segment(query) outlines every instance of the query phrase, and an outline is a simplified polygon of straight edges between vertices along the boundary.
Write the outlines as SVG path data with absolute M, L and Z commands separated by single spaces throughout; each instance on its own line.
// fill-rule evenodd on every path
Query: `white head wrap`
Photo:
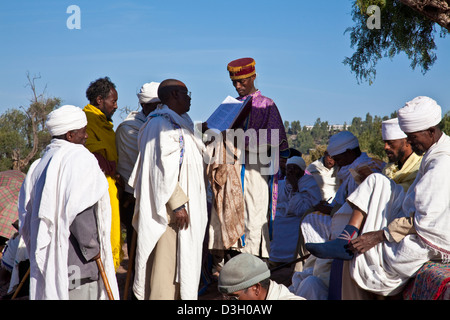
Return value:
M 425 130 L 438 124 L 439 124 L 442 118 L 442 114 L 441 107 L 437 104 L 435 100 L 425 96 L 419 96 L 406 103 L 398 112 L 398 117 L 400 128 L 406 133 L 410 133 Z
M 343 153 L 348 149 L 353 149 L 357 147 L 359 147 L 359 142 L 357 138 L 349 131 L 341 131 L 330 138 L 327 150 L 330 156 L 334 156 Z
M 65 105 L 51 112 L 47 117 L 46 126 L 51 136 L 58 136 L 67 133 L 68 131 L 80 129 L 87 125 L 87 119 L 85 113 L 81 108 L 71 105 Z
M 287 160 L 286 165 L 290 164 L 294 164 L 301 168 L 304 172 L 306 168 L 306 164 L 303 158 L 298 156 L 294 156 L 292 157 L 291 157 Z
M 160 83 L 155 82 L 151 82 L 149 83 L 145 83 L 141 88 L 139 93 L 137 94 L 139 101 L 140 104 L 160 102 L 160 100 L 157 93 Z
M 392 140 L 403 139 L 407 137 L 405 133 L 401 130 L 399 125 L 398 122 L 398 118 L 394 118 L 392 119 L 386 120 L 382 122 L 382 139 L 385 140 Z

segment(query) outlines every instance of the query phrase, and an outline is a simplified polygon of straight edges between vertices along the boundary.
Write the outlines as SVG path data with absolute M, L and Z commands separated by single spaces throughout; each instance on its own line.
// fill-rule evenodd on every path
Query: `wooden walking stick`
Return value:
M 103 264 L 100 257 L 95 260 L 96 262 L 100 273 L 108 295 L 109 299 L 110 300 L 114 300 L 114 298 L 110 287 L 109 282 L 106 275 Z
M 134 267 L 134 260 L 136 248 L 137 234 L 133 227 L 133 229 L 132 240 L 130 248 L 129 260 L 128 265 L 126 281 L 124 291 L 124 298 L 122 299 L 127 300 L 128 298 L 128 294 L 131 277 Z
M 29 267 L 26 273 L 23 277 L 21 281 L 15 291 L 11 299 L 15 299 L 19 293 L 24 284 L 27 280 L 30 274 L 30 269 Z

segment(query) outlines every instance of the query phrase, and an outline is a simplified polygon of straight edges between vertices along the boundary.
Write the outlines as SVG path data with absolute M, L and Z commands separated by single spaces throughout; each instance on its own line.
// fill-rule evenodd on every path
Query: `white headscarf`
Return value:
M 289 158 L 286 163 L 286 165 L 290 164 L 294 164 L 301 168 L 304 172 L 306 168 L 306 164 L 303 158 L 298 156 L 294 156 L 294 157 Z
M 406 103 L 398 112 L 398 119 L 400 127 L 404 133 L 410 133 L 425 130 L 438 124 L 439 124 L 442 118 L 442 114 L 441 107 L 437 104 L 435 100 L 425 96 L 419 96 Z
M 394 118 L 392 119 L 386 120 L 382 122 L 382 139 L 385 140 L 393 140 L 402 139 L 407 137 L 406 135 L 401 129 L 398 122 L 398 118 Z
M 348 149 L 353 149 L 359 146 L 359 142 L 357 138 L 349 131 L 341 131 L 330 138 L 327 150 L 330 156 L 334 156 L 343 153 Z
M 139 93 L 137 94 L 139 101 L 140 104 L 160 102 L 160 100 L 157 93 L 160 83 L 155 82 L 151 82 L 149 83 L 145 83 L 141 88 Z
M 51 112 L 47 117 L 46 126 L 51 136 L 58 136 L 67 133 L 68 131 L 80 129 L 87 125 L 87 120 L 86 116 L 84 112 L 81 108 L 71 105 L 65 105 Z

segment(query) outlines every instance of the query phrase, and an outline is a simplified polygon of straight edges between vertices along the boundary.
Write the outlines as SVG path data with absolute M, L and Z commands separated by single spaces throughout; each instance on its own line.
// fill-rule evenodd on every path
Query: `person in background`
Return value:
M 115 133 L 113 129 L 112 117 L 117 109 L 118 94 L 114 83 L 107 77 L 103 77 L 91 82 L 86 92 L 86 96 L 89 102 L 83 109 L 86 115 L 88 123 L 87 129 L 88 138 L 86 142 L 86 147 L 97 159 L 101 169 L 104 173 L 108 182 L 112 214 L 111 237 L 111 246 L 113 251 L 114 263 L 116 271 L 119 267 L 123 257 L 121 231 L 119 201 L 119 192 L 118 187 L 123 190 L 123 182 L 116 170 L 118 157 L 117 154 Z

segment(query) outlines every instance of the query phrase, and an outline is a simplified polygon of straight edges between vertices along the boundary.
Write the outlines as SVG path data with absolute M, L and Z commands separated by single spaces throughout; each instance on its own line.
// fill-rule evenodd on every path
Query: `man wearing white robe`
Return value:
M 339 187 L 331 204 L 324 200 L 321 205 L 315 207 L 317 211 L 307 214 L 302 221 L 300 226 L 301 230 L 299 241 L 299 249 L 302 255 L 308 253 L 304 243 L 320 243 L 336 237 L 349 220 L 352 210 L 345 200 L 358 186 L 361 181 L 360 174 L 365 174 L 382 171 L 384 163 L 370 157 L 364 152 L 360 152 L 358 139 L 350 131 L 341 131 L 331 137 L 326 151 L 335 161 L 340 168 L 337 176 Z M 307 260 L 296 265 L 293 283 L 290 290 L 309 299 L 323 299 L 327 298 L 332 259 L 323 259 L 310 256 Z
M 87 138 L 86 129 L 87 121 L 84 112 L 78 107 L 66 105 L 50 113 L 45 124 L 53 138 L 42 156 L 31 165 L 19 195 L 19 229 L 27 248 L 30 259 L 30 300 L 48 299 L 55 300 L 65 300 L 71 298 L 71 293 L 85 290 L 83 284 L 78 276 L 87 265 L 97 264 L 93 260 L 100 257 L 114 298 L 119 300 L 119 296 L 110 241 L 111 225 L 111 210 L 108 191 L 108 183 L 95 157 L 83 146 Z M 73 226 L 79 215 L 92 207 L 95 208 L 96 238 L 79 239 L 86 243 L 86 247 L 79 248 L 88 261 L 79 265 L 68 265 L 71 260 L 70 256 L 74 255 L 72 238 L 73 232 L 83 234 L 83 230 L 73 230 Z M 93 291 L 93 295 L 83 296 L 88 299 L 108 299 L 105 287 L 97 270 L 97 280 L 88 282 L 88 291 Z M 84 254 L 90 251 L 90 247 L 95 247 L 98 242 L 100 248 L 90 254 L 91 260 Z
M 339 181 L 337 177 L 339 171 L 339 167 L 335 163 L 335 162 L 326 150 L 324 156 L 311 163 L 306 169 L 316 180 L 321 190 L 322 196 L 322 200 L 327 201 L 332 201 L 339 187 Z
M 274 223 L 273 238 L 270 245 L 270 256 L 269 260 L 272 262 L 289 262 L 297 258 L 297 251 L 296 251 L 299 233 L 299 225 L 304 213 L 315 205 L 319 203 L 322 198 L 319 187 L 314 177 L 305 173 L 306 166 L 305 161 L 300 157 L 296 156 L 288 159 L 286 164 L 287 170 L 287 175 L 285 180 L 279 181 L 279 195 Z M 297 184 L 296 188 L 291 184 Z
M 147 121 L 140 130 L 138 138 L 139 156 L 129 181 L 135 192 L 136 204 L 133 226 L 137 233 L 137 241 L 135 265 L 135 277 L 133 285 L 133 291 L 137 299 L 174 299 L 193 300 L 197 298 L 201 269 L 203 241 L 207 222 L 207 207 L 203 157 L 204 145 L 200 138 L 195 136 L 193 123 L 187 113 L 190 108 L 190 95 L 184 83 L 173 78 L 161 82 L 158 91 L 158 95 L 163 105 L 149 115 Z
M 399 123 L 414 151 L 424 155 L 416 179 L 406 193 L 400 185 L 382 175 L 375 174 L 368 177 L 347 200 L 354 210 L 351 218 L 342 235 L 347 232 L 348 237 L 339 237 L 340 245 L 337 241 L 324 244 L 321 249 L 335 247 L 332 251 L 349 250 L 356 253 L 349 266 L 350 275 L 359 288 L 379 295 L 388 296 L 398 294 L 426 261 L 433 260 L 448 262 L 450 255 L 450 235 L 448 228 L 450 221 L 450 181 L 447 174 L 450 169 L 450 138 L 439 129 L 438 125 L 442 119 L 441 108 L 432 98 L 420 96 L 408 102 L 398 112 Z M 356 237 L 361 230 L 362 237 L 382 229 L 383 241 L 372 247 L 366 244 L 362 245 Z M 399 219 L 404 220 L 409 219 L 410 225 L 402 237 L 393 237 L 390 226 Z
M 134 191 L 128 183 L 129 178 L 133 169 L 139 152 L 138 147 L 138 134 L 140 129 L 147 119 L 148 114 L 155 110 L 160 101 L 157 94 L 159 83 L 155 82 L 150 82 L 143 85 L 137 95 L 138 97 L 140 106 L 142 107 L 140 111 L 131 111 L 121 124 L 116 128 L 116 145 L 118 157 L 117 166 L 117 171 L 123 179 L 124 189 L 119 199 L 120 205 L 120 220 L 126 226 L 127 234 L 127 238 L 128 254 L 130 254 L 131 248 L 131 242 L 133 230 L 131 224 L 135 204 Z

